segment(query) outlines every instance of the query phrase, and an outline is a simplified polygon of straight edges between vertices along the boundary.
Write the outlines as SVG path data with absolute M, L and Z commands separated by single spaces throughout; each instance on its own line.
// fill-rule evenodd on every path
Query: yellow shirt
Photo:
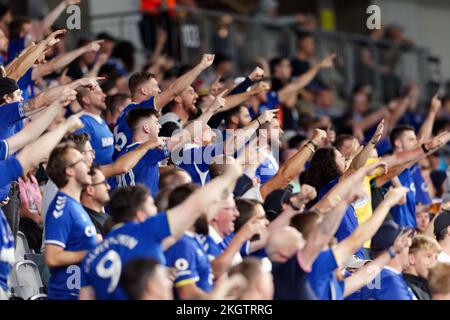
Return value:
M 365 177 L 363 183 L 364 189 L 366 196 L 357 200 L 353 205 L 356 213 L 359 226 L 366 221 L 371 217 L 373 212 L 372 208 L 371 195 L 371 188 L 370 184 L 371 180 L 380 176 L 382 172 L 378 172 L 371 176 Z M 365 162 L 365 167 L 369 166 L 380 161 L 380 158 L 370 158 Z M 364 244 L 364 248 L 370 248 L 370 240 Z

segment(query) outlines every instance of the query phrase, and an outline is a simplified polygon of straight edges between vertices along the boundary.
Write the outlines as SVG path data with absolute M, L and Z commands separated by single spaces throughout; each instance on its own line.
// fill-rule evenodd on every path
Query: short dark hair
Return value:
M 68 179 L 66 175 L 66 169 L 70 163 L 71 159 L 67 156 L 70 149 L 76 149 L 76 145 L 72 142 L 67 142 L 59 145 L 54 148 L 49 157 L 46 169 L 47 174 L 52 181 L 53 181 L 58 188 L 62 188 L 68 183 Z
M 233 61 L 231 57 L 229 55 L 221 53 L 215 53 L 215 57 L 213 62 L 213 66 L 216 67 L 220 64 L 226 62 L 231 62 Z
M 80 87 L 76 89 L 77 94 L 76 95 L 77 102 L 79 103 L 82 108 L 84 106 L 83 99 L 84 97 L 89 96 L 91 92 L 89 88 L 85 87 Z
M 146 288 L 147 282 L 153 278 L 155 274 L 157 268 L 160 264 L 157 260 L 149 258 L 138 258 L 140 259 L 135 259 L 128 262 L 122 272 L 120 279 L 120 284 L 128 297 L 129 300 L 141 300 Z
M 263 204 L 258 201 L 253 199 L 237 199 L 236 201 L 236 205 L 238 212 L 239 210 L 239 215 L 236 220 L 235 223 L 235 232 L 239 231 L 254 215 L 255 213 L 255 209 L 257 205 L 261 205 Z
M 31 19 L 27 17 L 20 16 L 14 18 L 9 25 L 9 36 L 10 40 L 17 39 L 19 39 L 22 31 L 23 25 L 30 23 L 32 23 Z M 15 58 L 13 57 L 8 57 L 11 58 Z
M 189 183 L 177 187 L 170 193 L 168 203 L 168 209 L 174 208 L 182 203 L 192 194 L 197 190 L 200 189 L 200 186 L 194 183 Z
M 349 134 L 341 134 L 337 136 L 334 143 L 335 148 L 339 150 L 343 146 L 344 142 L 350 140 L 354 140 L 355 138 L 353 135 Z
M 83 152 L 85 146 L 88 141 L 90 141 L 90 136 L 88 133 L 84 133 L 78 134 L 73 133 L 65 136 L 62 140 L 62 142 L 70 142 L 74 143 L 74 146 L 78 151 Z
M 155 79 L 156 77 L 155 75 L 149 72 L 145 71 L 141 71 L 133 74 L 130 78 L 128 84 L 131 94 L 135 94 L 139 89 L 142 85 L 151 79 Z
M 133 133 L 135 132 L 137 124 L 140 120 L 145 118 L 149 118 L 152 116 L 159 117 L 159 113 L 158 111 L 154 109 L 144 108 L 136 108 L 130 111 L 129 110 L 126 120 L 129 127 Z
M 412 126 L 408 125 L 401 125 L 397 126 L 393 129 L 392 130 L 390 134 L 390 142 L 392 146 L 392 148 L 395 148 L 395 141 L 401 137 L 403 133 L 407 131 L 411 131 L 415 132 L 415 130 Z
M 137 186 L 124 187 L 116 189 L 112 194 L 110 202 L 110 207 L 111 211 L 110 216 L 114 224 L 121 223 L 126 223 L 132 221 L 135 217 L 137 212 L 150 195 L 146 187 L 142 185 L 135 185 Z
M 270 69 L 271 74 L 274 74 L 275 68 L 280 65 L 283 61 L 288 59 L 289 58 L 282 56 L 278 56 L 280 57 L 276 57 L 272 59 L 271 59 L 269 63 Z
M 106 99 L 106 103 L 109 113 L 110 111 L 113 115 L 116 111 L 119 105 L 121 104 L 128 99 L 130 99 L 130 95 L 122 93 L 117 93 L 117 94 L 110 96 L 109 95 Z
M 303 32 L 298 32 L 297 35 L 297 41 L 298 43 L 308 38 L 315 37 L 314 33 L 313 33 L 309 31 L 301 31 Z

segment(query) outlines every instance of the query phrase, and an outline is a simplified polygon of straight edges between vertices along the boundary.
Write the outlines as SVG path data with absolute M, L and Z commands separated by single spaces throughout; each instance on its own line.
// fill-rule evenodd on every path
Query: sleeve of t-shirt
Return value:
M 12 124 L 24 118 L 25 118 L 24 102 L 15 102 L 13 103 L 5 104 L 1 106 L 0 111 L 0 122 L 3 124 Z
M 144 159 L 145 163 L 152 164 L 156 164 L 161 161 L 169 157 L 170 153 L 167 144 L 164 144 L 163 148 L 161 149 L 152 149 L 148 151 L 144 157 Z
M 199 276 L 197 270 L 196 257 L 196 253 L 187 245 L 183 242 L 178 242 L 173 249 L 174 251 L 171 257 L 170 266 L 175 268 L 176 272 L 175 281 L 175 287 L 180 287 L 188 284 L 197 282 L 199 280 Z
M 410 300 L 410 294 L 407 289 L 404 283 L 402 283 L 400 277 L 387 277 L 382 279 L 381 287 L 378 291 L 378 295 L 377 300 Z
M 8 158 L 9 150 L 9 146 L 7 140 L 0 140 L 0 160 L 6 160 Z
M 94 135 L 96 133 L 92 132 L 92 128 L 89 122 L 90 121 L 86 119 L 88 118 L 84 116 L 83 115 L 80 119 L 83 123 L 84 126 L 76 131 L 75 130 L 75 134 L 81 134 L 85 133 L 89 134 L 91 140 Z
M 23 171 L 22 165 L 20 163 L 16 158 L 12 157 L 11 157 L 6 160 L 2 161 L 0 161 L 0 186 L 4 186 L 19 178 L 22 175 Z
M 139 106 L 137 107 L 146 108 L 156 109 L 156 101 L 155 97 L 150 97 L 149 99 L 145 100 L 137 105 Z
M 62 208 L 63 212 L 57 208 L 57 204 L 50 207 L 48 212 L 46 216 L 45 233 L 45 244 L 56 245 L 65 249 L 70 233 L 71 228 L 72 224 L 72 219 L 69 211 L 64 209 L 66 208 Z
M 237 182 L 234 190 L 233 193 L 235 197 L 240 197 L 253 187 L 253 181 L 251 178 L 244 174 L 239 178 Z
M 332 249 L 328 249 L 328 250 L 321 252 L 315 261 L 312 268 L 314 274 L 326 274 L 331 272 L 338 268 L 337 262 L 334 253 Z
M 166 238 L 172 235 L 170 224 L 168 216 L 166 212 L 160 213 L 155 216 L 148 219 L 142 223 L 142 227 L 143 235 L 157 242 L 162 242 Z
M 17 82 L 18 87 L 23 91 L 27 89 L 27 87 L 33 83 L 32 74 L 33 68 L 29 68 L 28 70 Z

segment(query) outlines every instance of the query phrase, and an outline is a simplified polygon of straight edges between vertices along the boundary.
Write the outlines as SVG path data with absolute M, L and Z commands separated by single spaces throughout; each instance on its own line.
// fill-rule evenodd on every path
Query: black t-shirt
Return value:
M 308 281 L 308 273 L 303 270 L 299 264 L 296 254 L 294 256 L 284 263 L 273 263 L 272 268 L 272 272 L 274 280 L 275 289 L 274 300 L 318 300 Z
M 101 213 L 92 210 L 86 207 L 84 207 L 84 208 L 88 214 L 92 221 L 95 227 L 98 234 L 102 234 L 104 226 L 109 217 L 106 213 L 100 212 Z

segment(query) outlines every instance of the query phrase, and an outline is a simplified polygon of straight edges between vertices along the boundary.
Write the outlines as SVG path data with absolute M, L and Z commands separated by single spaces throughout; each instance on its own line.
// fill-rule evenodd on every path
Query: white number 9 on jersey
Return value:
M 113 292 L 116 288 L 118 284 L 121 274 L 122 265 L 120 257 L 118 253 L 113 250 L 109 250 L 105 255 L 99 262 L 96 267 L 96 271 L 98 275 L 102 278 L 107 279 L 112 279 L 108 287 L 107 292 L 109 293 Z M 107 268 L 105 267 L 108 263 L 109 261 L 109 265 Z

